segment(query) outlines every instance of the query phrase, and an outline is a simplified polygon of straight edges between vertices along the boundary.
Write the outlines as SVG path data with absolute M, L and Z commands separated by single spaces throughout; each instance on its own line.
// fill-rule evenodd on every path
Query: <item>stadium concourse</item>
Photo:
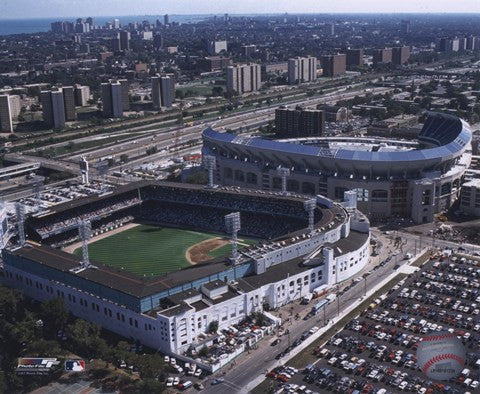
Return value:
M 61 296 L 72 313 L 121 335 L 168 354 L 182 355 L 188 350 L 195 349 L 214 339 L 215 334 L 208 334 L 210 323 L 217 322 L 221 330 L 241 321 L 255 312 L 265 312 L 299 299 L 322 285 L 334 286 L 358 273 L 368 263 L 370 233 L 368 220 L 356 208 L 356 192 L 346 192 L 344 203 L 336 203 L 321 196 L 312 199 L 303 195 L 278 193 L 227 187 L 209 187 L 153 181 L 145 181 L 124 186 L 98 197 L 87 197 L 56 206 L 47 212 L 29 217 L 26 223 L 30 243 L 4 248 L 4 282 L 8 286 L 22 289 L 26 295 L 41 301 Z M 237 259 L 218 258 L 153 277 L 143 277 L 93 261 L 88 265 L 78 257 L 55 248 L 78 240 L 78 220 L 90 220 L 94 233 L 112 222 L 146 221 L 150 224 L 215 233 L 226 233 L 224 215 L 239 211 L 241 220 L 240 235 L 260 239 L 259 244 L 242 249 Z M 218 368 L 220 361 L 201 367 L 211 370 Z M 270 315 L 272 324 L 279 324 L 278 319 Z M 308 213 L 305 207 L 312 206 Z
M 210 127 L 203 132 L 203 154 L 216 157 L 216 182 L 223 185 L 243 187 L 265 190 L 281 190 L 283 181 L 279 172 L 279 167 L 288 170 L 286 185 L 288 190 L 313 195 L 320 194 L 335 200 L 342 199 L 346 190 L 353 190 L 358 194 L 358 208 L 372 219 L 385 220 L 390 217 L 410 218 L 416 223 L 432 222 L 435 214 L 450 208 L 459 196 L 465 172 L 470 167 L 472 133 L 468 124 L 457 117 L 442 113 L 429 113 L 416 141 L 395 140 L 377 137 L 323 137 L 292 139 L 276 141 L 217 132 Z

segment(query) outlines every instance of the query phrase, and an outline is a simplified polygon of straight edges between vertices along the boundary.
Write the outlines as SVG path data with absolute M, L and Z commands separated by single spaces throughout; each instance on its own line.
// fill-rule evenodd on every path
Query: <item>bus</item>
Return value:
M 318 313 L 318 311 L 323 307 L 325 306 L 330 302 L 326 299 L 323 300 L 318 302 L 312 307 L 312 311 L 310 311 L 314 314 Z

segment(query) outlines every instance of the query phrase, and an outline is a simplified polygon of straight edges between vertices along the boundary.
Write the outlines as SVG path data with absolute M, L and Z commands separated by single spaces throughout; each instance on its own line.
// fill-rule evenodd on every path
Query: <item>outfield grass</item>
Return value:
M 89 244 L 89 255 L 91 260 L 141 275 L 154 276 L 177 270 L 190 265 L 185 256 L 187 249 L 191 246 L 205 240 L 217 237 L 219 235 L 164 227 L 160 227 L 148 225 L 140 225 L 133 228 Z M 214 250 L 215 258 L 228 254 L 229 250 L 222 247 L 220 251 Z M 81 255 L 81 247 L 73 252 L 77 255 Z

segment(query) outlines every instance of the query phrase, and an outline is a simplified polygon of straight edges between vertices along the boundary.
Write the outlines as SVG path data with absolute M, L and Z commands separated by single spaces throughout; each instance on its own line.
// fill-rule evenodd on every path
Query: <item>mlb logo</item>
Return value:
M 85 370 L 85 361 L 81 359 L 77 359 L 75 360 L 69 360 L 65 361 L 65 370 L 67 371 L 80 372 Z

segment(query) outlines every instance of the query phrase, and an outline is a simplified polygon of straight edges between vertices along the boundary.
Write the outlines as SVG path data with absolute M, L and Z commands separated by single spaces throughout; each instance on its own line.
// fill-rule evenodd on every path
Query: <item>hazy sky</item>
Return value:
M 480 12 L 480 0 L 236 0 L 93 0 L 0 0 L 0 18 L 18 18 L 83 16 L 142 15 L 146 14 L 155 15 L 167 13 L 174 14 L 244 13 L 303 13 L 388 12 Z

